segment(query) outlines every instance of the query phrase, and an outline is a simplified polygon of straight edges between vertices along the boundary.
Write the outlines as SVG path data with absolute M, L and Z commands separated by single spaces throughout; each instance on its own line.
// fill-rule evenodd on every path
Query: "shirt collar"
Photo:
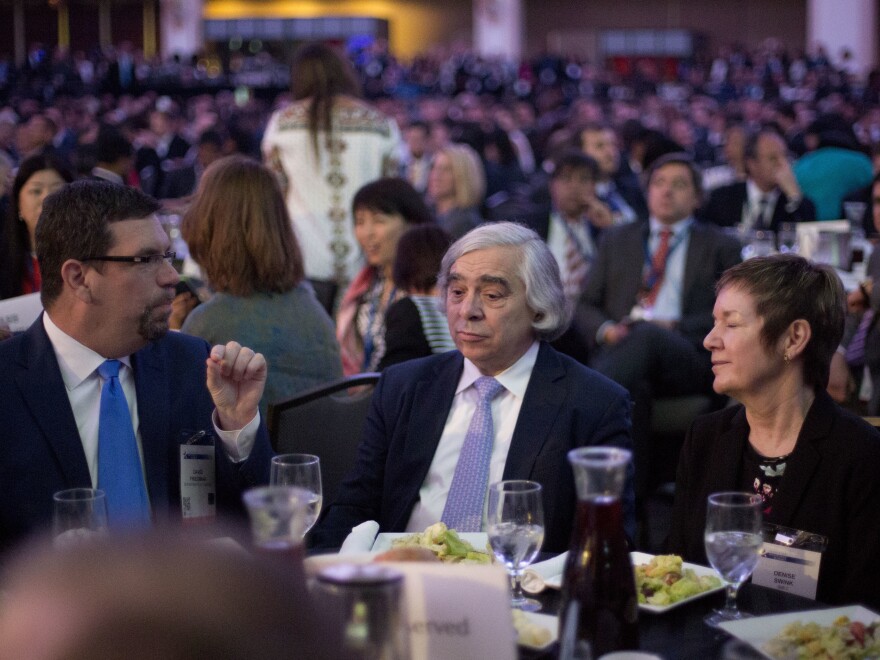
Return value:
M 679 221 L 671 225 L 667 225 L 661 222 L 652 216 L 649 221 L 650 223 L 650 231 L 652 236 L 659 235 L 663 229 L 671 229 L 674 237 L 683 231 L 689 228 L 693 222 L 693 217 L 689 217 Z
M 746 180 L 747 195 L 747 199 L 750 206 L 755 208 L 759 203 L 761 197 L 765 197 L 769 203 L 775 200 L 778 195 L 778 189 L 775 188 L 765 193 L 761 191 L 751 179 Z
M 533 368 L 536 362 L 540 344 L 537 339 L 515 363 L 502 372 L 493 377 L 507 390 L 520 399 L 524 397 Z M 465 358 L 463 371 L 455 393 L 457 395 L 473 385 L 475 381 L 483 375 L 476 366 L 469 359 Z
M 56 355 L 64 384 L 68 390 L 73 390 L 89 378 L 106 359 L 91 349 L 85 346 L 61 330 L 51 319 L 48 313 L 43 313 L 43 325 Z M 118 360 L 130 368 L 131 364 L 130 356 L 126 356 Z

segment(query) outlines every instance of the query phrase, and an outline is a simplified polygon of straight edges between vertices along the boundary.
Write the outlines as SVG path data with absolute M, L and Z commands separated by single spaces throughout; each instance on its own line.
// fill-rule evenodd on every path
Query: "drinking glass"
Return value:
M 752 573 L 757 565 L 758 553 L 763 541 L 761 530 L 762 526 L 761 497 L 756 494 L 744 492 L 723 492 L 710 495 L 708 499 L 705 533 L 705 547 L 709 562 L 726 584 L 726 602 L 723 609 L 714 611 L 703 620 L 709 625 L 716 627 L 722 622 L 750 617 L 737 609 L 736 596 L 741 585 Z
M 525 597 L 521 587 L 522 572 L 535 559 L 542 545 L 544 536 L 544 520 L 541 485 L 533 481 L 513 480 L 495 483 L 490 486 L 487 524 L 489 541 L 495 556 L 506 568 L 512 580 L 512 607 L 528 611 L 540 610 L 540 602 Z
M 108 519 L 105 492 L 99 489 L 85 488 L 75 488 L 56 492 L 53 496 L 54 506 L 53 526 L 55 546 L 66 546 L 86 541 L 96 535 L 106 533 L 108 526 Z
M 320 513 L 322 505 L 322 487 L 320 465 L 320 460 L 317 455 L 292 453 L 275 456 L 271 459 L 270 485 L 298 487 L 309 493 L 306 526 L 303 532 L 303 536 L 313 527 Z
M 250 518 L 253 541 L 255 548 L 259 553 L 284 559 L 302 560 L 304 554 L 303 543 L 307 519 L 307 507 L 312 493 L 293 486 L 265 486 L 247 490 L 242 496 Z

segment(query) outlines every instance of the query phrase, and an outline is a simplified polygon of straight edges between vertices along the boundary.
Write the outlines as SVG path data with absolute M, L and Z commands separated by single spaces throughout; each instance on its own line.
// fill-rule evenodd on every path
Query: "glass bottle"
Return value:
M 622 496 L 631 452 L 613 447 L 588 447 L 573 450 L 567 455 L 573 467 L 578 498 L 575 525 L 563 578 L 562 601 L 559 618 L 560 658 L 582 660 L 599 657 L 613 651 L 638 648 L 638 605 L 634 574 L 623 525 Z

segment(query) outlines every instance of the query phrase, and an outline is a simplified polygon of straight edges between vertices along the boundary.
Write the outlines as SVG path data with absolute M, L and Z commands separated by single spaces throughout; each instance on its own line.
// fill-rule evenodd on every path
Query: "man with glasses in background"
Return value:
M 168 320 L 178 276 L 171 264 L 170 242 L 155 215 L 159 204 L 136 189 L 93 180 L 76 182 L 46 199 L 36 234 L 37 254 L 44 277 L 41 298 L 45 311 L 24 334 L 0 343 L 0 416 L 4 426 L 0 456 L 0 551 L 51 521 L 55 491 L 79 487 L 105 489 L 111 527 L 139 527 L 181 518 L 190 502 L 179 475 L 189 469 L 180 446 L 196 435 L 217 436 L 213 452 L 215 487 L 208 498 L 210 512 L 239 510 L 241 489 L 267 481 L 271 450 L 257 408 L 267 377 L 264 357 L 234 342 L 211 348 L 202 340 L 168 331 Z

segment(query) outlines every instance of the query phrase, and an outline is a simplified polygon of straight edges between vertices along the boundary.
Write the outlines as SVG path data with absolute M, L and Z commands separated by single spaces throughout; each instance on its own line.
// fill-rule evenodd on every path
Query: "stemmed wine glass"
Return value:
M 747 618 L 751 616 L 737 609 L 736 599 L 739 588 L 752 573 L 757 565 L 759 550 L 763 542 L 761 530 L 762 526 L 761 496 L 745 492 L 723 492 L 711 494 L 708 499 L 705 533 L 705 548 L 709 562 L 726 584 L 726 602 L 723 609 L 715 611 L 704 619 L 707 624 L 714 627 L 725 621 Z
M 506 568 L 512 580 L 511 607 L 533 612 L 541 608 L 540 602 L 525 597 L 521 587 L 522 573 L 538 554 L 544 539 L 544 517 L 542 501 L 542 486 L 537 482 L 521 480 L 495 482 L 490 486 L 487 525 L 489 541 L 495 556 Z
M 308 492 L 306 525 L 302 535 L 304 535 L 313 527 L 320 513 L 322 505 L 322 487 L 319 457 L 314 455 L 292 453 L 275 456 L 271 459 L 270 485 L 277 486 L 295 486 Z

